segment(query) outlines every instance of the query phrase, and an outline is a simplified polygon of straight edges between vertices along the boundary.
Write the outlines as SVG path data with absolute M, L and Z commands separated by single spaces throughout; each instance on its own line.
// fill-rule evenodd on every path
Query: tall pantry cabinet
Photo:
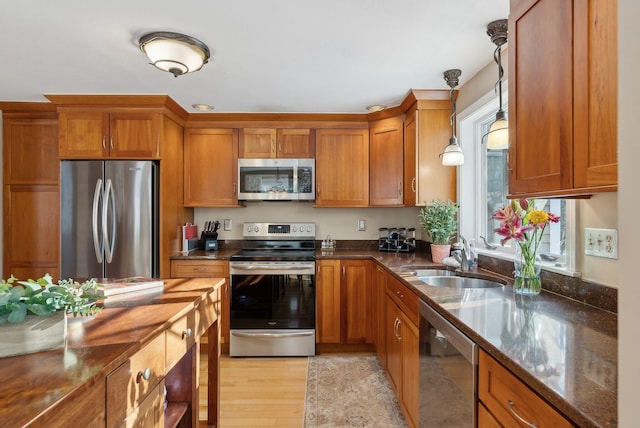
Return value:
M 2 279 L 13 275 L 20 279 L 36 279 L 48 273 L 56 279 L 59 275 L 59 188 L 58 155 L 58 121 L 54 106 L 41 103 L 0 103 L 3 116 L 3 259 Z

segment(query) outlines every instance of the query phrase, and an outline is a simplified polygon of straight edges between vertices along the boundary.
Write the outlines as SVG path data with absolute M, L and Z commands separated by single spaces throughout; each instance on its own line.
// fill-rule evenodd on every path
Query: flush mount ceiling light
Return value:
M 376 112 L 384 110 L 387 107 L 384 105 L 378 104 L 376 105 L 370 105 L 366 107 L 367 110 L 371 112 Z
M 502 108 L 502 79 L 504 74 L 504 70 L 501 63 L 501 54 L 502 46 L 507 42 L 508 36 L 508 19 L 501 19 L 489 23 L 487 27 L 487 34 L 490 36 L 491 40 L 496 46 L 494 53 L 494 60 L 498 66 L 498 80 L 495 86 L 499 96 L 499 109 L 496 114 L 496 118 L 490 127 L 489 131 L 486 136 L 487 140 L 487 149 L 492 150 L 503 150 L 508 148 L 509 144 L 509 137 L 508 122 L 506 114 Z
M 210 57 L 210 52 L 206 44 L 197 39 L 183 34 L 171 32 L 153 32 L 144 35 L 140 38 L 139 43 L 140 48 L 148 57 L 153 65 L 161 70 L 172 73 L 176 77 L 188 73 L 200 70 Z
M 192 107 L 197 110 L 202 111 L 210 111 L 214 110 L 214 107 L 210 105 L 206 104 L 192 104 Z
M 450 117 L 451 131 L 451 137 L 448 144 L 443 152 L 439 155 L 443 166 L 456 166 L 464 164 L 464 156 L 460 146 L 455 135 L 455 123 L 456 107 L 454 93 L 454 89 L 458 84 L 461 73 L 461 69 L 451 69 L 444 72 L 444 79 L 450 87 L 450 96 L 452 107 L 452 112 Z

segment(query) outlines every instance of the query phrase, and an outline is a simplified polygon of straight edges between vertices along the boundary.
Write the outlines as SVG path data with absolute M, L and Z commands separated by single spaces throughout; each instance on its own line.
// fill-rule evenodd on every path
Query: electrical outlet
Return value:
M 618 258 L 617 251 L 618 251 L 617 230 L 611 229 L 605 229 L 585 228 L 584 244 L 585 250 L 585 255 L 607 258 L 616 259 Z
M 366 231 L 366 220 L 364 219 L 359 219 L 358 222 L 358 231 Z
M 224 219 L 224 230 L 227 231 L 231 231 L 232 229 L 232 220 L 230 219 Z

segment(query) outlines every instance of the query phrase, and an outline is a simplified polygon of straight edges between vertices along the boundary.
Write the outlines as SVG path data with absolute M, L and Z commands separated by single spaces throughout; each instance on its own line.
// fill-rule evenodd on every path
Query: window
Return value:
M 498 106 L 498 100 L 492 92 L 458 115 L 459 133 L 459 140 L 465 156 L 465 164 L 459 168 L 459 177 L 460 227 L 461 235 L 468 239 L 474 239 L 479 252 L 496 257 L 509 259 L 513 257 L 514 247 L 511 241 L 502 246 L 500 242 L 501 236 L 492 231 L 498 226 L 498 222 L 492 219 L 493 213 L 509 202 L 506 197 L 508 193 L 508 177 L 507 150 L 495 151 L 488 151 L 483 139 L 495 117 Z M 575 201 L 560 199 L 535 199 L 536 207 L 553 213 L 561 217 L 561 221 L 546 228 L 541 245 L 540 253 L 548 256 L 543 268 L 572 275 L 575 268 L 575 253 L 573 249 L 574 233 L 571 225 L 575 224 Z M 495 250 L 486 249 L 481 237 L 485 237 L 489 243 L 499 247 Z

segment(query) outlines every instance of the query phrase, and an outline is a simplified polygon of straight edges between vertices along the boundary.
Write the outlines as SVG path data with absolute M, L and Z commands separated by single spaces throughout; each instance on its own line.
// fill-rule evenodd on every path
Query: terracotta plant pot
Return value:
M 444 259 L 450 255 L 451 244 L 441 245 L 431 244 L 431 251 L 432 261 L 435 263 L 442 264 Z

